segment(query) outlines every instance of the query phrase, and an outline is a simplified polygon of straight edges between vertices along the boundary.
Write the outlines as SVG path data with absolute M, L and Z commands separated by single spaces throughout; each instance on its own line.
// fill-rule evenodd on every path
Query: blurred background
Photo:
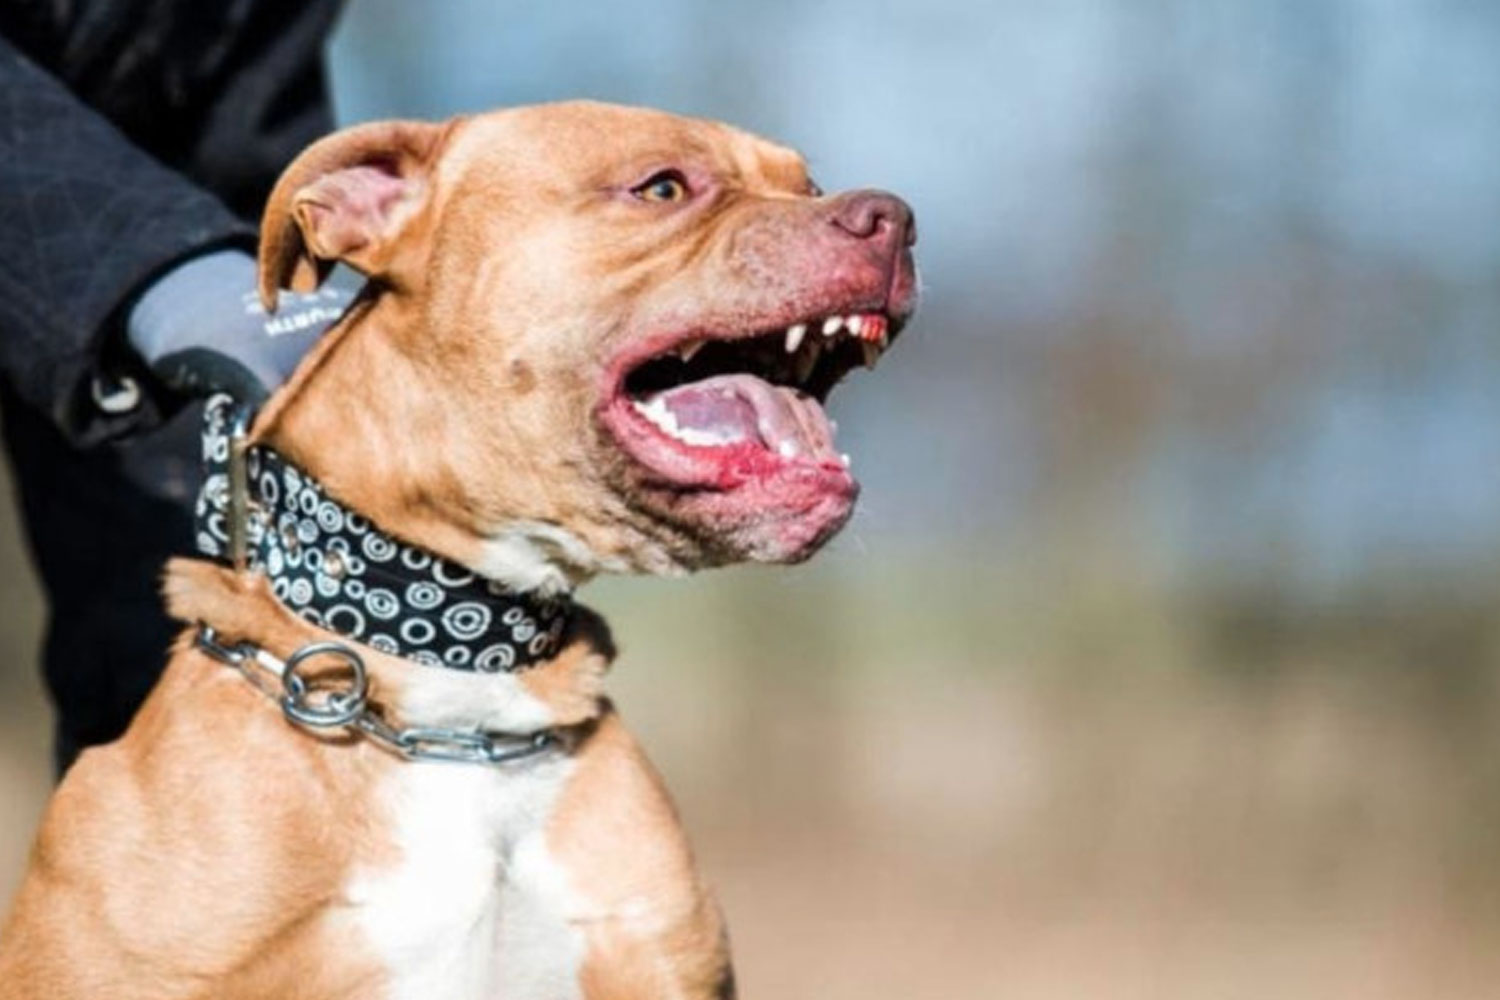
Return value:
M 857 375 L 832 402 L 866 494 L 849 530 L 806 568 L 723 571 L 685 581 L 602 581 L 584 594 L 610 618 L 623 650 L 614 681 L 620 704 L 665 774 L 729 913 L 746 998 L 1483 998 L 1500 994 L 1500 222 L 1500 6 L 1475 0 L 814 0 L 638 0 L 630 5 L 352 0 L 330 54 L 342 122 L 587 96 L 726 119 L 803 149 L 823 187 L 886 186 L 914 203 L 926 300 L 914 324 L 877 373 Z M 48 714 L 34 674 L 42 611 L 4 490 L 0 518 L 0 897 L 10 894 L 48 786 Z

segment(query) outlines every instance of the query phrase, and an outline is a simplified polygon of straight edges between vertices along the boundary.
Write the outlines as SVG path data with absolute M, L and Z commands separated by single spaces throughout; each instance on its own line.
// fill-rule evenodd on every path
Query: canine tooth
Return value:
M 879 345 L 865 340 L 861 345 L 864 357 L 864 363 L 866 368 L 873 369 L 880 355 L 881 351 Z
M 849 333 L 857 338 L 862 336 L 863 317 L 857 315 L 851 315 L 845 318 L 845 325 Z
M 705 341 L 700 339 L 684 343 L 678 347 L 678 353 L 684 363 L 690 362 L 693 357 L 704 346 Z
M 846 453 L 841 453 L 839 457 L 841 462 L 845 468 L 849 468 L 851 465 L 851 457 Z
M 778 446 L 778 452 L 781 457 L 789 459 L 795 457 L 797 453 L 797 447 L 791 440 L 782 440 Z
M 843 317 L 838 316 L 828 317 L 823 324 L 821 333 L 825 336 L 832 336 L 840 330 L 844 322 Z
M 794 371 L 799 382 L 806 382 L 818 362 L 820 351 L 817 343 L 813 342 L 799 355 L 794 359 Z
M 788 354 L 794 354 L 802 342 L 807 330 L 806 324 L 799 323 L 789 327 L 786 334 L 785 349 Z

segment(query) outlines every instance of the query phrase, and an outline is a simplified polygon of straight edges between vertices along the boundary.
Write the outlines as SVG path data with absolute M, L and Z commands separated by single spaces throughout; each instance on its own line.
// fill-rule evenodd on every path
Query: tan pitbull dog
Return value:
M 901 200 L 875 191 L 823 196 L 797 153 L 720 124 L 600 104 L 572 103 L 501 111 L 439 124 L 388 121 L 339 132 L 310 147 L 281 178 L 264 217 L 260 291 L 269 305 L 280 287 L 313 288 L 338 260 L 370 277 L 369 290 L 260 412 L 250 434 L 386 532 L 523 595 L 562 595 L 600 571 L 676 573 L 743 560 L 790 562 L 809 556 L 846 521 L 857 491 L 820 402 L 849 369 L 879 356 L 915 304 L 911 214 Z M 555 749 L 505 765 L 405 761 L 360 733 L 310 734 L 288 724 L 275 702 L 184 634 L 152 696 L 120 742 L 85 753 L 54 796 L 0 945 L 0 996 L 41 1000 L 231 998 L 597 1000 L 730 997 L 734 990 L 722 920 L 700 879 L 664 788 L 599 691 L 612 649 L 602 624 L 580 608 L 551 659 L 518 672 L 461 671 L 421 665 L 362 644 L 372 703 L 390 724 L 516 734 L 557 732 Z M 261 574 L 181 560 L 168 569 L 167 594 L 174 613 L 282 663 L 309 643 L 340 638 L 292 613 Z

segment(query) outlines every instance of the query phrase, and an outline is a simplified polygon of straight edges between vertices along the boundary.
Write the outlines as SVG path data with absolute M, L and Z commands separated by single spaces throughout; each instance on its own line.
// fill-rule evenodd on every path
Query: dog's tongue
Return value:
M 774 386 L 752 375 L 728 374 L 673 388 L 654 395 L 646 404 L 648 412 L 669 413 L 676 428 L 675 436 L 689 444 L 708 446 L 760 441 L 769 449 L 786 458 L 838 458 L 833 446 L 833 431 L 820 404 L 815 399 L 788 388 Z

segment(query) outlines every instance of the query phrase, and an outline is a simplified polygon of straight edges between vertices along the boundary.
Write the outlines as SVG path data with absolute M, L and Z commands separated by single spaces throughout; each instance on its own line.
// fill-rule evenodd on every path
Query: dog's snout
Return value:
M 830 222 L 839 229 L 856 239 L 889 242 L 893 247 L 910 246 L 916 242 L 916 231 L 912 210 L 902 199 L 883 191 L 866 190 L 853 192 L 838 198 Z

